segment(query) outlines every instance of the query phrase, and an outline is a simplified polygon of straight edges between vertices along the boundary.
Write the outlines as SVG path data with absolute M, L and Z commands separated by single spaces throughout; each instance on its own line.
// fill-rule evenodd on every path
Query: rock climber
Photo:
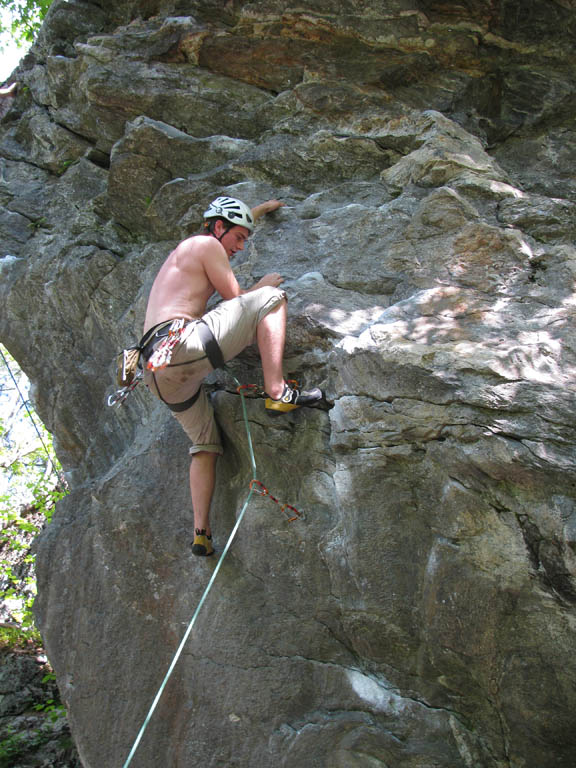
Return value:
M 151 391 L 167 404 L 191 440 L 190 488 L 194 515 L 194 538 L 191 551 L 196 555 L 206 556 L 214 553 L 209 514 L 215 483 L 216 458 L 222 453 L 222 445 L 212 406 L 201 383 L 208 374 L 234 357 L 256 339 L 261 357 L 267 409 L 285 411 L 319 402 L 322 398 L 321 390 L 299 391 L 284 380 L 282 368 L 287 312 L 285 291 L 280 288 L 284 278 L 277 272 L 266 274 L 248 290 L 241 290 L 229 262 L 237 251 L 241 251 L 253 230 L 256 219 L 281 207 L 283 203 L 271 199 L 251 209 L 243 201 L 222 195 L 212 202 L 204 214 L 204 233 L 183 240 L 168 257 L 160 269 L 151 288 L 145 317 L 143 346 L 144 380 Z M 206 313 L 207 302 L 215 291 L 225 300 Z

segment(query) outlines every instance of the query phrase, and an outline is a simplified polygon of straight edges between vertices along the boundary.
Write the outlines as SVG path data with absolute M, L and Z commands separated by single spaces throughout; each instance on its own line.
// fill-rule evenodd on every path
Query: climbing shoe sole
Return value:
M 197 556 L 209 556 L 214 553 L 214 549 L 212 545 L 211 537 L 208 537 L 205 533 L 198 530 L 192 544 L 192 553 Z
M 212 548 L 209 552 L 204 545 L 198 544 L 192 544 L 192 553 L 197 556 L 210 556 L 214 554 L 214 549 Z
M 272 410 L 282 412 L 289 412 L 293 410 L 297 409 L 301 407 L 299 404 L 287 403 L 280 400 L 274 400 L 271 398 L 265 398 L 265 409 Z

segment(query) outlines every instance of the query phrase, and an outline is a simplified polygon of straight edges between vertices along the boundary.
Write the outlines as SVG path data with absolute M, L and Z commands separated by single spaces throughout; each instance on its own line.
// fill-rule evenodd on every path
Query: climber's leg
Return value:
M 283 301 L 261 319 L 257 327 L 257 341 L 262 363 L 265 390 L 272 398 L 281 398 L 284 388 L 283 365 L 283 358 L 285 342 L 287 308 L 286 301 Z
M 209 517 L 211 503 L 215 485 L 215 468 L 218 454 L 213 452 L 201 451 L 193 454 L 190 469 L 190 487 L 194 517 L 195 538 L 192 549 L 193 553 L 199 555 L 210 555 L 214 552 L 211 541 L 211 529 Z

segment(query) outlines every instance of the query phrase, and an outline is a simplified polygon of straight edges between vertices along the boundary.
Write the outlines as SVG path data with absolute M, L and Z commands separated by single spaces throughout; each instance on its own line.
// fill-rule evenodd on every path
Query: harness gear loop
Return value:
M 187 320 L 180 318 L 176 318 L 171 324 L 167 335 L 154 351 L 148 360 L 146 367 L 149 370 L 154 372 L 166 368 L 170 362 L 174 348 L 179 342 Z
M 143 378 L 140 357 L 146 358 L 146 350 L 154 338 L 165 328 L 170 325 L 172 321 L 166 321 L 158 324 L 149 329 L 140 340 L 136 346 L 124 350 L 120 355 L 122 362 L 121 376 L 118 377 L 118 383 L 125 383 L 116 392 L 107 398 L 107 405 L 110 407 L 123 404 L 129 395 L 138 385 Z M 135 353 L 136 356 L 130 358 L 130 362 L 136 362 L 137 367 L 131 375 L 129 373 L 126 367 L 128 362 L 127 353 Z

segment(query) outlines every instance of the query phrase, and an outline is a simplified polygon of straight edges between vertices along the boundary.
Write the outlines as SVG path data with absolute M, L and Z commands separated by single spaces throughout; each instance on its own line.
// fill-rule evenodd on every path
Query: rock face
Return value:
M 0 124 L 1 337 L 34 383 L 37 409 L 52 432 L 72 489 L 38 543 L 38 616 L 84 767 L 112 768 L 123 764 L 215 566 L 190 555 L 191 514 L 187 481 L 187 440 L 166 409 L 141 387 L 120 410 L 107 409 L 116 352 L 139 337 L 148 289 L 161 262 L 180 239 L 198 229 L 205 204 L 222 191 L 252 204 L 280 196 L 287 205 L 260 224 L 236 272 L 247 286 L 270 270 L 285 274 L 291 314 L 285 372 L 304 383 L 323 386 L 333 407 L 271 418 L 260 400 L 247 401 L 259 478 L 277 498 L 305 512 L 305 520 L 289 523 L 268 497 L 255 496 L 138 750 L 132 765 L 315 768 L 572 768 L 576 761 L 574 714 L 576 707 L 576 484 L 575 213 L 574 148 L 576 3 L 571 0 L 487 0 L 475 3 L 426 0 L 312 1 L 304 8 L 279 1 L 55 0 L 37 44 L 16 74 L 18 89 Z M 214 402 L 226 444 L 212 513 L 220 552 L 247 496 L 251 469 L 239 398 L 230 375 L 220 371 L 212 380 Z M 257 354 L 251 349 L 230 367 L 240 381 L 261 383 Z

